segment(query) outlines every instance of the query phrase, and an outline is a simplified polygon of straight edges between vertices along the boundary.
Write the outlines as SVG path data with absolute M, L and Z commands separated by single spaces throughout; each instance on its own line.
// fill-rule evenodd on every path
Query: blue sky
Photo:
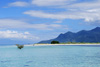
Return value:
M 1 34 L 0 39 L 4 39 L 17 40 L 24 41 L 28 43 L 34 43 L 38 42 L 42 40 L 46 40 L 54 38 L 58 36 L 59 34 L 68 32 L 69 31 L 76 32 L 82 30 L 89 30 L 94 28 L 98 26 L 100 26 L 100 0 L 1 0 L 0 3 L 0 36 Z

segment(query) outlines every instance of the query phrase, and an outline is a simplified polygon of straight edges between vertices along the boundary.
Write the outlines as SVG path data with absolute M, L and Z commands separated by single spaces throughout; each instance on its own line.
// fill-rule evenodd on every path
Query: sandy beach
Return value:
M 57 45 L 81 45 L 79 46 L 84 45 L 100 45 L 100 44 L 28 44 L 30 45 L 27 44 L 23 46 L 44 46 Z

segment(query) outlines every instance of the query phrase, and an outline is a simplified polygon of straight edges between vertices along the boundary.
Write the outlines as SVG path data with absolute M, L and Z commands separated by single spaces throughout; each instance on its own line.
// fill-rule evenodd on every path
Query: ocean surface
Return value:
M 14 46 L 0 46 L 0 67 L 100 67 L 100 46 L 26 46 L 22 49 L 21 50 Z

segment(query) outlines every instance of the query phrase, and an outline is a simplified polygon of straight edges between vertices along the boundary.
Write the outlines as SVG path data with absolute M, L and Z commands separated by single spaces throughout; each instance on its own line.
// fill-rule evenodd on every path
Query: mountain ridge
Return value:
M 60 43 L 73 42 L 91 42 L 89 43 L 96 42 L 100 42 L 100 38 L 99 40 L 100 36 L 100 27 L 97 27 L 91 30 L 86 31 L 88 30 L 82 30 L 76 33 L 71 32 L 69 31 L 63 34 L 62 33 L 57 37 L 53 39 L 41 41 L 38 43 L 51 43 L 51 41 L 55 40 L 60 42 Z

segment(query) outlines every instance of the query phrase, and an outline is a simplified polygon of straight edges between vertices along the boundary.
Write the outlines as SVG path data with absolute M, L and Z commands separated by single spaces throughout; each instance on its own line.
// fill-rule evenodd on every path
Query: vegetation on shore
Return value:
M 65 43 L 59 43 L 62 44 L 100 44 L 99 42 L 95 43 L 91 42 L 93 43 L 87 42 L 67 42 Z
M 51 44 L 59 44 L 59 41 L 52 41 Z
M 51 45 L 52 44 L 100 44 L 100 42 L 96 42 L 98 43 L 94 42 L 71 42 L 61 43 L 58 41 L 51 41 Z M 42 44 L 50 44 L 50 43 L 39 43 Z

